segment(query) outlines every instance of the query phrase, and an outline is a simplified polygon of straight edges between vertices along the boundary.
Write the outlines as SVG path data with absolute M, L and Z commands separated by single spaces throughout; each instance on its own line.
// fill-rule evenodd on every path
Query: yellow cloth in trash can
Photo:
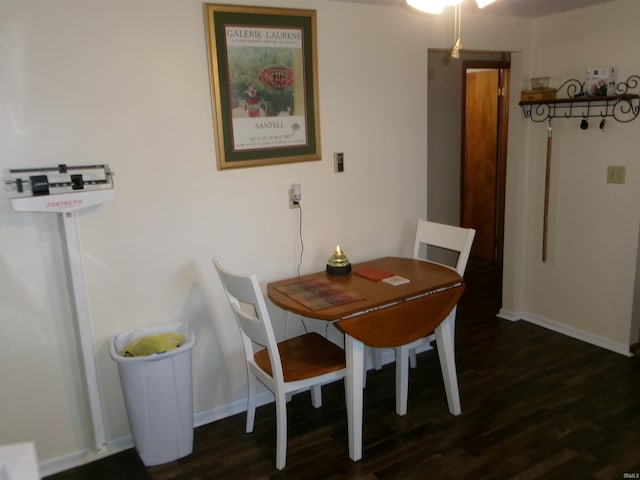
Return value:
M 180 347 L 184 342 L 184 336 L 174 332 L 163 333 L 145 336 L 134 340 L 125 345 L 122 351 L 122 355 L 126 357 L 130 357 L 147 356 L 166 352 Z

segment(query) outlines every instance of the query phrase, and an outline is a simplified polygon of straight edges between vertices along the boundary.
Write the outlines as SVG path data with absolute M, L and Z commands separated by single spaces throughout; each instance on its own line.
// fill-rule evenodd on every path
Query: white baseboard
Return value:
M 246 412 L 247 406 L 247 399 L 243 398 L 234 402 L 200 412 L 196 413 L 194 416 L 194 427 L 198 427 L 220 420 L 227 418 L 234 415 Z M 267 390 L 256 395 L 256 405 L 257 407 L 271 403 L 274 401 L 274 396 Z
M 512 321 L 517 321 L 523 319 L 522 316 L 513 312 L 504 310 L 505 309 L 501 309 L 497 315 L 500 319 L 501 318 Z
M 131 435 L 127 435 L 116 439 L 108 441 L 106 447 L 98 451 L 94 449 L 85 449 L 41 462 L 38 465 L 41 478 L 51 475 L 107 457 L 131 448 L 134 446 Z M 221 406 L 194 414 L 194 428 L 226 418 L 246 411 L 247 400 L 245 398 Z M 270 392 L 266 391 L 257 395 L 256 400 L 256 405 L 259 406 L 273 402 L 273 396 Z
M 621 344 L 610 340 L 576 328 L 526 312 L 514 312 L 501 309 L 497 316 L 504 319 L 512 321 L 523 320 L 542 327 L 570 337 L 608 350 L 628 357 L 632 356 L 628 345 Z
M 101 459 L 131 448 L 133 445 L 132 437 L 129 435 L 114 440 L 108 441 L 106 446 L 100 450 L 90 449 L 85 449 L 47 460 L 39 463 L 38 467 L 41 478 L 51 475 Z

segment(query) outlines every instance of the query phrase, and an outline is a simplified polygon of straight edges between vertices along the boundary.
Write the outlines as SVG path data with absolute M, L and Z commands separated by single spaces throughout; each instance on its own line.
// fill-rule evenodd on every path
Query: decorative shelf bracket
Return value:
M 578 118 L 585 119 L 594 117 L 603 118 L 610 117 L 621 123 L 628 123 L 635 119 L 640 112 L 640 76 L 632 75 L 624 82 L 619 82 L 616 86 L 616 95 L 610 96 L 586 96 L 584 92 L 584 84 L 575 79 L 566 80 L 557 90 L 558 93 L 566 95 L 566 97 L 549 100 L 535 100 L 523 101 L 519 102 L 525 117 L 535 122 L 542 122 L 556 118 Z

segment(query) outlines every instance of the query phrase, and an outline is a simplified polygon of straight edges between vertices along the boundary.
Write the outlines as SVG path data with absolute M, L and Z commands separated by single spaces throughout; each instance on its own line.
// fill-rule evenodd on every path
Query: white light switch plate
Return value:
M 626 170 L 625 166 L 607 166 L 607 183 L 614 184 L 625 184 L 625 170 Z

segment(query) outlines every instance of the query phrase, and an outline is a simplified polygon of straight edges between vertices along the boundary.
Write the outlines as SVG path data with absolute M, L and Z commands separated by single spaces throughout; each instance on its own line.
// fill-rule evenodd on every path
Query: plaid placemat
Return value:
M 330 281 L 321 279 L 314 279 L 277 287 L 276 289 L 311 310 L 315 311 L 363 300 L 365 297 L 340 285 Z

